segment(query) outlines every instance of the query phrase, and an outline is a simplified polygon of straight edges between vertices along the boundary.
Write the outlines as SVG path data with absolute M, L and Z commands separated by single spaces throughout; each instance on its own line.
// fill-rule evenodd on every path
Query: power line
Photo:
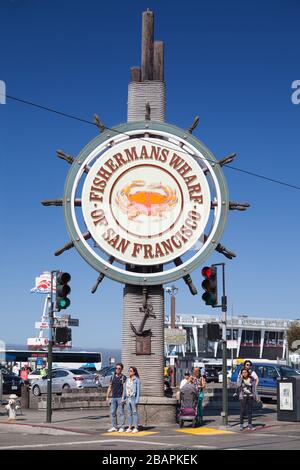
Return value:
M 67 113 L 56 110 L 56 109 L 45 106 L 26 100 L 15 97 L 11 95 L 6 95 L 6 98 L 46 111 L 51 112 L 64 117 L 95 126 L 97 125 L 92 121 Z M 248 171 L 231 165 L 226 165 L 226 168 L 228 168 L 245 174 L 277 184 L 288 187 L 293 189 L 300 190 L 300 187 L 286 182 L 275 179 L 253 172 Z M 111 128 L 105 126 L 106 129 L 117 134 L 122 134 L 128 136 L 128 134 L 124 132 L 119 132 L 118 130 Z M 173 150 L 175 149 L 168 147 L 165 144 L 164 147 Z M 145 139 L 138 137 L 139 140 L 146 141 Z M 216 163 L 207 159 L 206 159 L 207 162 Z M 182 149 L 183 153 L 185 151 Z

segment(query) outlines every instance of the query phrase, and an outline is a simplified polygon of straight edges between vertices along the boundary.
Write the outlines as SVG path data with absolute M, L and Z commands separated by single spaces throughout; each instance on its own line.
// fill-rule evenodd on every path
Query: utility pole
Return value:
M 212 264 L 212 266 L 222 266 L 222 293 L 221 304 L 217 307 L 221 307 L 222 313 L 222 317 L 221 321 L 222 327 L 222 368 L 223 372 L 222 389 L 222 411 L 221 415 L 223 419 L 223 425 L 226 426 L 228 425 L 228 399 L 227 376 L 227 301 L 225 281 L 225 263 Z
M 223 421 L 223 425 L 226 426 L 228 425 L 228 399 L 227 376 L 227 298 L 225 288 L 225 263 L 221 263 L 222 265 L 222 325 L 222 347 L 223 369 L 223 394 L 222 392 L 223 400 L 223 409 L 222 413 Z
M 3 395 L 3 376 L 1 368 L 0 369 L 0 404 L 2 403 Z
M 46 422 L 51 424 L 52 414 L 52 364 L 53 348 L 54 336 L 53 332 L 54 322 L 54 312 L 53 293 L 54 281 L 53 283 L 54 276 L 58 271 L 51 271 L 51 290 L 50 297 L 49 320 L 49 336 L 48 349 L 48 353 L 47 384 L 47 399 Z
M 174 329 L 176 328 L 176 301 L 175 297 L 178 292 L 178 288 L 174 285 L 170 286 L 172 287 L 166 287 L 165 291 L 171 295 L 171 301 L 170 318 L 171 328 Z
M 178 292 L 178 288 L 174 285 L 170 286 L 172 287 L 166 287 L 165 290 L 167 293 L 171 295 L 170 319 L 171 329 L 176 329 L 176 299 L 175 297 Z M 174 357 L 172 358 L 171 356 L 171 364 L 170 364 L 172 368 L 171 386 L 174 387 L 175 385 L 175 375 L 176 371 L 175 366 L 175 359 Z

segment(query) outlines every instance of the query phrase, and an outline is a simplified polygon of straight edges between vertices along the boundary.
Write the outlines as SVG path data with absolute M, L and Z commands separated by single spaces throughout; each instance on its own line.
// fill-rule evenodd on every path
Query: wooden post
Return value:
M 165 81 L 164 80 L 164 43 L 161 41 L 155 41 L 154 44 L 154 49 L 153 70 L 153 80 Z
M 131 71 L 130 80 L 132 82 L 141 82 L 141 67 L 131 67 Z
M 154 47 L 153 42 L 154 20 L 154 13 L 151 11 L 143 12 L 142 19 L 142 47 L 141 70 L 141 81 L 149 80 L 153 80 L 153 51 Z

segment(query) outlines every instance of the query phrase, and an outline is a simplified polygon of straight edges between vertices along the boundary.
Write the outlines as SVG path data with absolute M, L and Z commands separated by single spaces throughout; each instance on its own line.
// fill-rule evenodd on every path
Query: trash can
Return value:
M 277 385 L 277 421 L 289 421 L 293 422 L 300 421 L 300 375 L 298 376 L 293 376 L 286 378 L 279 379 Z

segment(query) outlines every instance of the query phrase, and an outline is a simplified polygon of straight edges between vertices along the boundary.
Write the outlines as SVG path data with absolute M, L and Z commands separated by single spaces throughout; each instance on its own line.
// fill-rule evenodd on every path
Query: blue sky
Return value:
M 155 11 L 155 38 L 164 40 L 166 49 L 167 121 L 184 128 L 190 125 L 195 115 L 200 115 L 200 123 L 195 133 L 219 159 L 234 151 L 238 153 L 235 166 L 299 186 L 300 155 L 299 148 L 300 107 L 291 102 L 291 83 L 299 78 L 299 26 L 300 4 L 297 0 L 247 1 L 223 0 L 199 1 L 140 0 L 107 2 L 92 0 L 2 0 L 0 8 L 1 24 L 1 56 L 0 79 L 5 81 L 8 94 L 89 119 L 97 112 L 109 127 L 126 121 L 127 91 L 130 67 L 140 63 L 141 12 L 149 8 Z M 92 347 L 119 347 L 121 342 L 122 286 L 106 279 L 95 296 L 89 293 L 97 275 L 73 249 L 56 259 L 53 252 L 68 240 L 61 208 L 43 208 L 40 203 L 41 199 L 61 197 L 68 166 L 54 155 L 58 147 L 75 156 L 98 132 L 91 126 L 8 100 L 6 105 L 0 105 L 1 197 L 2 228 L 1 233 L 1 338 L 8 342 L 24 343 L 34 333 L 33 324 L 40 318 L 44 297 L 30 293 L 35 277 L 43 271 L 60 268 L 72 274 L 72 307 L 67 311 L 80 318 L 81 327 L 73 330 L 74 344 Z M 238 254 L 236 260 L 227 262 L 227 286 L 230 312 L 232 305 L 236 314 L 293 318 L 300 318 L 299 292 L 299 213 L 300 191 L 268 182 L 225 168 L 231 200 L 251 202 L 251 209 L 245 213 L 231 212 L 222 243 Z M 177 312 L 190 314 L 217 313 L 204 305 L 200 295 L 192 297 L 183 282 L 178 281 Z M 201 274 L 197 270 L 192 277 L 201 292 Z M 208 263 L 224 261 L 221 255 L 214 255 Z

